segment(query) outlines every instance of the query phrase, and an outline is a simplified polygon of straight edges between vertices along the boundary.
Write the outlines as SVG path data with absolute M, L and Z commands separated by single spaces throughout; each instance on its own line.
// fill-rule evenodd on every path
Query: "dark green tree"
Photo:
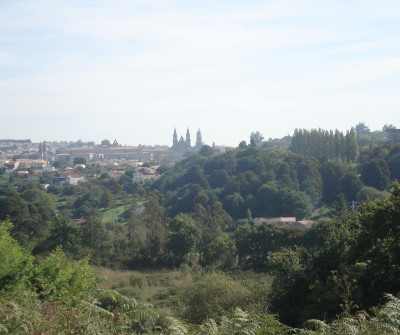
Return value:
M 180 264 L 183 260 L 185 255 L 186 255 L 193 251 L 197 245 L 200 237 L 200 231 L 195 221 L 187 214 L 181 214 L 177 215 L 174 219 L 171 220 L 169 227 L 169 234 L 167 243 L 167 247 L 177 258 Z
M 86 159 L 82 157 L 75 157 L 73 161 L 73 165 L 80 164 L 86 164 Z
M 88 218 L 86 220 L 82 227 L 82 239 L 86 246 L 93 250 L 93 254 L 99 257 L 102 250 L 103 244 L 107 239 L 107 233 L 105 229 L 105 226 L 102 220 L 96 213 L 92 211 Z
M 203 145 L 200 150 L 199 153 L 201 155 L 207 157 L 212 156 L 215 152 L 212 147 L 211 147 L 207 145 Z
M 67 218 L 59 216 L 56 216 L 53 221 L 48 240 L 48 246 L 50 250 L 54 250 L 58 247 L 61 246 L 65 251 L 74 256 L 78 255 L 82 245 L 81 236 L 79 229 Z
M 391 124 L 387 125 L 389 124 L 385 124 L 382 129 L 382 131 L 385 135 L 387 131 L 388 130 L 393 129 L 397 129 L 396 128 L 394 125 Z
M 278 313 L 281 321 L 286 324 L 293 325 L 298 325 L 302 322 L 301 313 L 306 305 L 306 298 L 310 291 L 308 280 L 308 271 L 309 273 L 308 262 L 309 256 L 306 250 L 302 248 L 293 249 L 284 249 L 281 251 L 270 254 L 268 258 L 269 267 L 274 276 L 272 287 L 272 296 L 271 300 L 273 311 Z
M 258 131 L 256 132 L 252 132 L 250 135 L 250 145 L 253 146 L 260 146 L 264 138 L 260 132 Z
M 155 262 L 161 258 L 164 254 L 164 248 L 167 237 L 167 232 L 166 227 L 167 217 L 165 211 L 165 209 L 162 204 L 163 202 L 163 198 L 161 194 L 157 191 L 152 191 L 147 195 L 146 199 L 145 208 L 143 214 L 143 221 L 145 225 L 146 229 L 146 256 Z
M 364 134 L 368 134 L 370 133 L 370 129 L 369 128 L 364 122 L 362 122 L 358 123 L 355 127 L 355 130 L 358 136 L 359 135 Z
M 352 201 L 356 199 L 357 194 L 362 188 L 364 186 L 358 174 L 355 170 L 351 169 L 348 169 L 340 180 L 339 191 L 344 194 L 346 200 L 348 201 Z
M 400 152 L 396 153 L 393 149 L 393 154 L 392 151 L 388 158 L 388 167 L 390 174 L 391 180 L 396 181 L 394 180 L 400 181 Z
M 228 234 L 220 231 L 214 231 L 210 230 L 203 233 L 199 246 L 200 252 L 200 263 L 204 266 L 210 267 L 214 269 L 231 269 L 237 265 L 237 261 L 236 252 L 235 246 L 232 240 Z
M 337 197 L 335 202 L 333 203 L 333 207 L 332 214 L 337 216 L 341 216 L 347 212 L 347 203 L 343 193 L 340 193 Z
M 364 184 L 377 188 L 379 190 L 384 190 L 388 185 L 390 181 L 390 175 L 387 163 L 382 159 L 376 158 L 364 163 L 361 167 L 361 178 Z
M 238 148 L 242 149 L 247 148 L 247 144 L 245 140 L 244 140 L 240 142 L 238 146 Z
M 345 137 L 346 143 L 346 154 L 347 160 L 351 162 L 355 162 L 357 159 L 359 155 L 359 151 L 356 132 L 354 128 L 353 129 L 352 127 L 350 131 L 346 133 L 346 139 Z
M 355 287 L 353 293 L 359 300 L 360 307 L 365 308 L 375 305 L 381 300 L 384 293 L 396 293 L 400 291 L 400 241 L 398 237 L 400 233 L 400 184 L 396 183 L 391 185 L 391 196 L 385 199 L 366 203 L 360 209 L 355 218 L 355 222 L 360 224 L 360 231 L 355 241 L 351 245 L 351 249 L 349 253 L 349 263 L 352 264 L 352 279 L 357 282 L 357 287 Z
M 345 171 L 342 165 L 338 163 L 334 162 L 326 162 L 321 169 L 321 174 L 323 181 L 323 201 L 329 204 L 333 203 L 337 196 L 339 191 L 340 183 L 341 178 L 344 176 Z

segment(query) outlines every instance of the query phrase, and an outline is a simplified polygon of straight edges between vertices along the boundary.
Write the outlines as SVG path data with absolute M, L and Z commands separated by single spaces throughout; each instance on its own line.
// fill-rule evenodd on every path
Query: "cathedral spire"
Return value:
M 173 139 L 173 147 L 177 147 L 176 146 L 178 143 L 178 138 L 176 130 L 176 128 L 174 128 Z
M 186 146 L 189 148 L 191 148 L 191 141 L 189 129 L 187 127 L 186 140 Z
M 195 148 L 199 150 L 200 150 L 203 144 L 202 141 L 202 135 L 200 129 L 198 129 L 196 137 L 196 143 Z

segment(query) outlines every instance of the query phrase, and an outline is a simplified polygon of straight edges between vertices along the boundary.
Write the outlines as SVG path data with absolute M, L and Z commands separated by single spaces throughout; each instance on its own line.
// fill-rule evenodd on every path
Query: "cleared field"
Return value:
M 0 186 L 6 185 L 8 183 L 9 179 L 10 176 L 6 174 L 0 174 Z
M 110 223 L 114 220 L 112 219 L 117 219 L 121 217 L 126 210 L 130 209 L 131 205 L 129 204 L 125 204 L 118 207 L 110 209 L 108 209 L 103 212 L 102 213 L 102 218 L 104 223 Z

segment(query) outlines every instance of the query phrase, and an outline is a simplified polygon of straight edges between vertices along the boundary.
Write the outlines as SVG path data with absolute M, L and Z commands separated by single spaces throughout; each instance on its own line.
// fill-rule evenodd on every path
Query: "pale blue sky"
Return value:
M 30 138 L 34 141 L 51 140 L 93 140 L 97 143 L 106 138 L 124 144 L 171 144 L 174 126 L 182 136 L 188 126 L 194 139 L 197 128 L 201 129 L 205 143 L 236 145 L 253 131 L 259 131 L 268 139 L 292 134 L 295 128 L 318 128 L 347 130 L 362 120 L 374 131 L 388 122 L 400 127 L 400 1 L 285 1 L 263 1 L 107 0 L 0 0 L 0 138 Z

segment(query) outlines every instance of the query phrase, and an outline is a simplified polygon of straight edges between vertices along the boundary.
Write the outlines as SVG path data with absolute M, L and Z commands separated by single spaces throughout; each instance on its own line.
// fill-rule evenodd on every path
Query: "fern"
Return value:
M 379 330 L 386 331 L 392 334 L 400 334 L 400 299 L 395 297 L 390 294 L 385 294 L 388 301 L 377 313 L 377 326 Z
M 317 331 L 321 334 L 325 334 L 327 330 L 328 328 L 329 330 L 329 325 L 328 325 L 323 321 L 316 319 L 312 319 L 305 322 L 305 328 L 310 330 L 311 331 Z
M 212 335 L 218 335 L 219 333 L 218 325 L 216 323 L 214 319 L 209 319 L 200 327 L 201 331 L 205 334 Z
M 33 315 L 31 311 L 27 310 L 15 302 L 10 300 L 11 301 L 0 301 L 0 333 L 9 334 L 26 334 L 31 333 L 33 329 L 33 325 L 30 319 L 31 319 Z
M 175 335 L 185 335 L 189 333 L 189 330 L 187 326 L 181 321 L 175 318 L 171 317 L 167 317 L 166 319 L 168 320 L 169 324 L 167 328 L 168 334 Z
M 374 318 L 370 317 L 367 313 L 361 312 L 353 317 L 343 317 L 336 320 L 329 325 L 320 320 L 310 320 L 306 322 L 306 329 L 305 334 L 312 335 L 349 335 L 384 334 L 393 335 L 400 334 L 400 299 L 395 297 L 391 294 L 387 294 L 386 297 L 388 301 L 381 309 L 376 312 L 376 317 Z
M 116 318 L 120 319 L 120 323 L 125 325 L 126 329 L 129 329 L 137 331 L 142 331 L 145 324 L 152 326 L 156 317 L 153 307 L 150 304 L 138 302 L 135 299 L 126 297 L 114 290 L 98 290 L 98 299 L 100 307 L 114 314 Z
M 255 335 L 259 325 L 256 321 L 250 319 L 248 314 L 240 309 L 241 308 L 236 308 L 232 316 L 233 317 L 223 317 L 219 326 L 213 319 L 209 319 L 201 326 L 201 330 L 203 334 L 214 335 Z

